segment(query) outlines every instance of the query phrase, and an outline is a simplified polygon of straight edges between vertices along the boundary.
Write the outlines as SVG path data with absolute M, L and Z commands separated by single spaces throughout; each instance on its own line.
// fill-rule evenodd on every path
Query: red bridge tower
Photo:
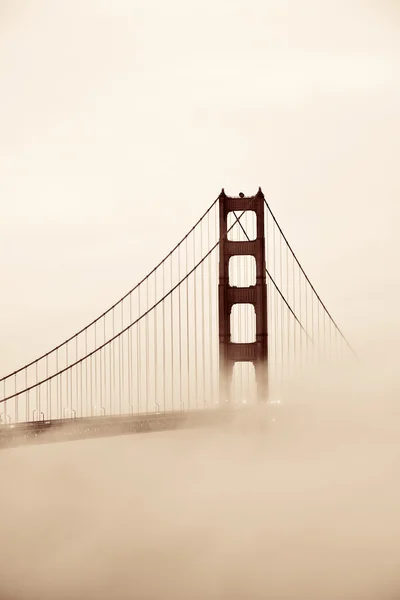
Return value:
M 246 197 L 242 194 L 238 197 L 228 197 L 223 189 L 219 197 L 220 219 L 219 297 L 219 350 L 220 372 L 220 388 L 221 400 L 229 400 L 231 396 L 231 386 L 234 362 L 252 362 L 254 366 L 257 385 L 257 396 L 260 401 L 267 399 L 268 369 L 267 371 L 268 353 L 267 294 L 266 279 L 264 209 L 265 203 L 263 194 L 260 187 L 255 196 Z M 255 342 L 247 343 L 232 343 L 231 338 L 231 315 L 232 307 L 236 304 L 250 304 L 254 306 L 256 319 L 256 337 Z M 232 256 L 254 256 L 256 264 L 256 284 L 248 287 L 234 287 L 229 284 L 229 262 Z M 253 211 L 256 215 L 256 239 L 247 241 L 232 241 L 228 239 L 228 213 L 234 212 L 237 219 L 243 211 Z

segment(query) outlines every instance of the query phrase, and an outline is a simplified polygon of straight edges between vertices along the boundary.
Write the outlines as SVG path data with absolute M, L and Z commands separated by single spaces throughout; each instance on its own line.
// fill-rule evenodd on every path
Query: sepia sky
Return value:
M 0 370 L 3 375 L 63 340 L 111 305 L 167 253 L 225 186 L 227 193 L 254 193 L 260 184 L 271 206 L 317 290 L 352 341 L 361 346 L 394 341 L 400 330 L 399 222 L 400 94 L 400 3 L 396 0 L 246 0 L 0 0 L 0 333 Z

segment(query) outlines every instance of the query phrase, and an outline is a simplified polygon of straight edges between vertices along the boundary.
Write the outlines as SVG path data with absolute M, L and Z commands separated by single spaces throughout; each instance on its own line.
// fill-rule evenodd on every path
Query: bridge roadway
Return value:
M 179 411 L 174 412 L 148 413 L 134 415 L 108 416 L 68 419 L 45 420 L 0 426 L 0 449 L 9 448 L 25 444 L 49 443 L 143 433 L 159 431 L 208 426 L 220 424 L 230 421 L 236 411 L 232 409 L 213 409 L 213 410 Z

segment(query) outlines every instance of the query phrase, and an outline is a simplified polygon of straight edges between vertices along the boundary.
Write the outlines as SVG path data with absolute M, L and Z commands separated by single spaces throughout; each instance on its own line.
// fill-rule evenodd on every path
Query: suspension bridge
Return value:
M 277 397 L 284 382 L 314 360 L 339 360 L 353 350 L 312 284 L 276 219 L 260 188 L 254 196 L 229 197 L 223 191 L 192 228 L 151 272 L 113 305 L 85 327 L 48 352 L 0 379 L 0 447 L 15 445 L 23 441 L 48 441 L 151 431 L 218 422 L 240 408 Z

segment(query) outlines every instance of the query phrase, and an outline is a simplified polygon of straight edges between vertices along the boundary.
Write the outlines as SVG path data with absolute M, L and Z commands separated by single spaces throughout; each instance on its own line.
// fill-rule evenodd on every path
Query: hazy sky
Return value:
M 400 72 L 400 5 L 399 1 L 198 0 L 0 0 L 0 169 L 1 372 L 9 371 L 36 356 L 84 325 L 123 294 L 165 254 L 225 187 L 228 193 L 253 193 L 261 185 L 283 228 L 329 308 L 355 343 L 383 326 L 395 333 L 400 330 L 399 244 Z

